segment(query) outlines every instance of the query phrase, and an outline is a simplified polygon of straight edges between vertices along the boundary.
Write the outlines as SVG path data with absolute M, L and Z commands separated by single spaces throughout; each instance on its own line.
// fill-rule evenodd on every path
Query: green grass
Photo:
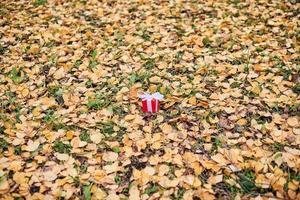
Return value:
M 114 147 L 113 146 L 112 151 L 116 153 L 120 153 L 121 152 L 119 147 Z
M 148 194 L 146 195 L 150 196 L 155 193 L 159 191 L 159 186 L 156 184 L 151 184 L 150 186 L 145 189 L 144 194 Z
M 17 123 L 21 123 L 20 117 L 21 115 L 21 108 L 22 107 L 18 106 L 13 110 L 15 114 L 16 120 Z
M 96 58 L 98 54 L 96 50 L 93 50 L 90 54 L 91 59 L 90 57 L 88 68 L 91 69 L 95 68 L 98 64 L 98 61 L 97 63 Z
M 132 85 L 138 82 L 142 83 L 143 84 L 148 83 L 149 81 L 149 77 L 150 79 L 151 74 L 147 72 L 143 72 L 145 73 L 134 73 L 130 75 L 129 80 L 129 84 Z
M 147 59 L 147 60 L 143 65 L 143 67 L 149 70 L 149 69 L 153 69 L 155 66 L 155 60 L 156 59 L 151 58 Z
M 145 40 L 146 41 L 150 41 L 151 37 L 148 32 L 149 31 L 144 30 L 141 36 L 141 38 Z
M 244 91 L 243 89 L 242 94 L 250 98 L 253 98 L 258 97 L 258 94 L 255 93 L 251 91 L 245 90 Z
M 72 177 L 73 179 L 74 185 L 75 187 L 79 187 L 81 185 L 79 176 Z
M 79 136 L 80 140 L 82 141 L 89 142 L 90 140 L 90 135 L 86 132 L 88 131 L 86 131 L 82 132 Z
M 0 148 L 1 152 L 2 152 L 8 149 L 9 144 L 4 138 L 0 138 Z
M 105 99 L 102 95 L 98 94 L 96 94 L 95 98 L 90 98 L 88 101 L 87 105 L 88 109 L 94 110 L 98 110 L 103 108 L 109 105 L 110 105 L 111 101 L 110 99 Z
M 114 179 L 116 184 L 119 185 L 121 185 L 122 181 L 122 177 L 118 174 L 117 174 Z
M 91 80 L 87 80 L 85 84 L 87 88 L 91 88 L 93 85 L 93 81 Z
M 175 61 L 174 59 L 175 63 L 179 63 L 181 61 L 184 54 L 184 51 L 178 51 L 175 55 Z
M 234 82 L 230 84 L 231 89 L 232 88 L 236 88 L 241 87 L 239 86 L 243 83 L 238 82 Z
M 34 6 L 38 6 L 45 5 L 47 2 L 47 0 L 35 0 L 34 2 Z
M 66 130 L 70 130 L 70 127 L 62 123 L 53 123 L 52 126 L 52 130 L 57 131 L 60 129 Z
M 76 60 L 74 64 L 74 67 L 77 68 L 84 62 L 81 60 Z
M 69 144 L 64 144 L 63 142 L 59 141 L 55 141 L 54 145 L 53 146 L 54 151 L 58 152 L 59 153 L 65 153 L 69 154 L 71 152 L 72 146 Z
M 176 34 L 180 37 L 184 36 L 185 32 L 186 34 L 185 30 L 179 27 L 174 27 L 175 29 Z
M 64 95 L 63 94 L 63 89 L 58 86 L 50 86 L 49 88 L 48 86 L 48 91 L 50 95 L 55 97 L 60 96 Z
M 229 192 L 231 197 L 232 197 L 233 200 L 235 196 L 236 198 L 236 195 L 242 193 L 242 190 L 236 186 L 234 185 L 232 185 L 224 181 L 224 182 L 221 183 L 224 185 L 224 189 Z M 230 176 L 225 175 L 224 178 L 224 180 L 226 180 L 230 179 Z
M 118 125 L 114 123 L 116 122 L 111 121 L 108 121 L 104 122 L 98 122 L 96 123 L 96 127 L 100 129 L 101 133 L 105 136 L 106 139 L 111 140 L 118 141 L 122 141 L 122 138 L 125 132 L 126 132 L 126 128 L 124 127 L 119 127 L 119 130 L 117 131 L 114 130 L 114 126 L 116 126 Z M 113 151 L 117 153 L 121 150 L 117 147 L 116 148 L 112 148 Z
M 7 100 L 6 101 L 2 100 L 1 101 L 2 107 L 9 107 L 9 106 L 14 104 L 16 101 L 16 94 L 10 91 L 7 91 L 5 94 L 5 95 L 7 98 Z
M 89 63 L 88 68 L 91 69 L 92 69 L 96 67 L 98 63 L 96 61 L 92 60 L 90 60 Z
M 98 53 L 97 54 L 97 50 L 93 50 L 91 53 L 91 56 L 93 60 L 95 60 Z
M 212 137 L 213 146 L 212 151 L 218 149 L 220 147 L 222 147 L 222 143 L 220 139 L 217 137 Z
M 109 122 L 105 122 L 101 125 L 103 125 L 102 132 L 105 136 L 110 136 L 114 133 L 114 129 L 113 129 L 115 125 L 115 123 L 111 121 L 107 121 Z
M 299 83 L 295 85 L 292 89 L 293 92 L 299 95 L 300 93 L 300 83 Z
M 84 198 L 86 200 L 91 200 L 91 190 L 90 192 L 92 185 L 93 184 L 89 184 L 87 185 L 83 185 L 82 189 Z
M 173 200 L 178 200 L 183 199 L 184 193 L 185 193 L 185 189 L 183 188 L 179 188 L 179 189 L 176 196 L 171 198 Z
M 9 71 L 7 75 L 15 84 L 19 84 L 23 82 L 25 78 L 21 76 L 21 71 L 23 70 L 19 69 L 15 68 L 17 67 L 13 67 L 11 71 Z
M 116 31 L 114 34 L 114 36 L 116 40 L 116 44 L 117 46 L 121 46 L 125 44 L 124 39 L 124 34 L 119 31 Z
M 46 110 L 45 116 L 43 118 L 44 121 L 48 123 L 52 123 L 56 121 L 57 118 L 54 114 L 55 111 L 53 109 L 50 109 Z
M 0 55 L 4 55 L 4 54 L 7 50 L 7 48 L 3 47 L 0 43 Z M 0 16 L 1 16 L 1 15 L 0 14 Z
M 276 152 L 281 152 L 284 150 L 284 146 L 286 145 L 277 142 L 273 144 L 272 143 L 271 149 Z
M 0 125 L 0 134 L 4 134 L 5 128 L 5 127 Z
M 208 37 L 204 37 L 206 38 L 203 38 L 202 42 L 205 47 L 210 47 L 212 42 L 211 41 Z
M 124 111 L 123 105 L 122 107 L 115 105 L 111 107 L 112 112 L 117 115 L 122 116 L 123 116 L 127 113 Z
M 22 149 L 20 145 L 16 146 L 15 145 L 14 152 L 16 155 L 20 155 L 22 153 Z
M 237 181 L 241 187 L 243 193 L 248 194 L 246 193 L 250 193 L 254 191 L 259 191 L 260 189 L 255 184 L 255 180 L 256 178 L 254 172 L 250 171 L 251 170 L 247 170 L 242 172 L 241 172 L 237 174 L 239 178 Z

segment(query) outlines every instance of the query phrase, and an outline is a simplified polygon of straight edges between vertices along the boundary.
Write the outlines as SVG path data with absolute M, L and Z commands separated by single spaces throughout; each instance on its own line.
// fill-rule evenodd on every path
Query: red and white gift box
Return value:
M 160 108 L 160 104 L 159 101 L 163 99 L 164 96 L 158 92 L 157 92 L 153 94 L 152 95 L 148 93 L 144 93 L 143 95 L 139 95 L 139 96 L 142 100 L 142 111 L 145 112 L 152 112 L 150 113 L 158 112 Z

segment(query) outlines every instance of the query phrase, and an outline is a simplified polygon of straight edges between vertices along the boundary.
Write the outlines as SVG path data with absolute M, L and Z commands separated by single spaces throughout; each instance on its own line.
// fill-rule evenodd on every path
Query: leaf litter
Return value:
M 1 1 L 0 6 L 0 157 L 0 199 L 270 199 L 300 199 L 300 157 L 300 99 L 299 95 L 300 59 L 299 2 L 294 0 L 278 1 L 172 1 L 70 1 L 35 0 L 31 1 Z M 147 91 L 163 93 L 166 98 L 159 113 L 155 115 L 142 114 L 137 94 Z

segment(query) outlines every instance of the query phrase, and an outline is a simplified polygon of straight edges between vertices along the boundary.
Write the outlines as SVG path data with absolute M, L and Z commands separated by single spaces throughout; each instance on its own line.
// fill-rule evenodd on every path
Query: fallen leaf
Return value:
M 287 120 L 288 125 L 292 127 L 296 127 L 299 126 L 299 119 L 298 121 L 297 117 L 289 117 Z
M 188 101 L 189 103 L 190 104 L 195 106 L 196 104 L 197 106 L 197 100 L 195 96 L 191 96 L 193 97 L 190 97 Z
M 64 78 L 66 74 L 63 68 L 62 67 L 58 69 L 53 75 L 54 79 L 58 80 Z
M 109 162 L 113 162 L 117 160 L 118 158 L 118 154 L 114 152 L 106 152 L 105 154 L 104 152 L 102 159 L 105 161 Z
M 56 153 L 54 154 L 57 159 L 61 161 L 67 161 L 69 159 L 69 155 L 67 154 Z
M 38 149 L 38 148 L 40 144 L 41 143 L 37 140 L 34 141 L 30 140 L 29 140 L 27 144 L 26 150 L 32 152 Z
M 218 153 L 215 155 L 211 156 L 212 160 L 213 160 L 219 164 L 219 165 L 223 166 L 228 164 L 229 162 L 225 159 L 223 155 L 219 153 Z
M 213 185 L 214 185 L 223 181 L 223 175 L 215 175 L 217 176 L 213 176 L 208 179 L 208 183 L 212 184 Z

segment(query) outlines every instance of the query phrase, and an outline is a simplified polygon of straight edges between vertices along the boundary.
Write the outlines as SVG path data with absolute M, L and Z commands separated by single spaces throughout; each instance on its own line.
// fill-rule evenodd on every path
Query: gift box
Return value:
M 139 96 L 142 100 L 142 111 L 145 112 L 149 112 L 151 113 L 158 112 L 160 108 L 160 103 L 159 101 L 163 99 L 163 95 L 158 92 L 157 92 L 153 94 L 152 95 L 148 93 L 144 93 L 144 94 Z

